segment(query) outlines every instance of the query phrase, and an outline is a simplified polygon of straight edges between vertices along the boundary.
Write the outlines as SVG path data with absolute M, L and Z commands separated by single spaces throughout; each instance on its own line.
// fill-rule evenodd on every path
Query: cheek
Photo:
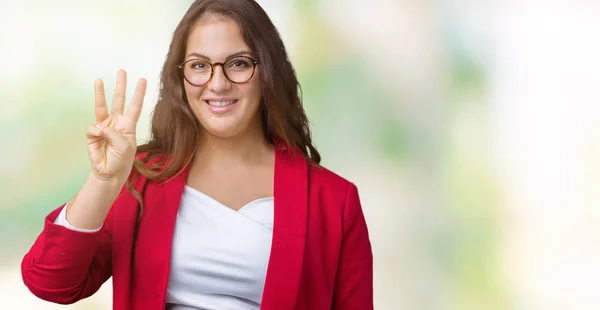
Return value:
M 247 85 L 248 87 L 246 92 L 250 100 L 254 103 L 259 103 L 262 99 L 260 84 L 257 80 L 252 82 L 254 83 Z
M 201 88 L 199 87 L 192 86 L 186 83 L 184 87 L 185 87 L 186 97 L 187 95 L 188 100 L 194 101 L 198 99 L 201 92 Z

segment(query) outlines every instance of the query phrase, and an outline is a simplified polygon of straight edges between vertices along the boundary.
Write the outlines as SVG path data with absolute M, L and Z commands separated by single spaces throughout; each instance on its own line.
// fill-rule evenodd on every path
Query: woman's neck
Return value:
M 271 143 L 265 137 L 260 127 L 260 130 L 249 130 L 245 133 L 230 137 L 225 138 L 212 135 L 205 131 L 199 141 L 195 155 L 194 161 L 199 160 L 205 164 L 216 165 L 245 165 L 249 164 L 254 165 L 271 161 L 273 150 Z

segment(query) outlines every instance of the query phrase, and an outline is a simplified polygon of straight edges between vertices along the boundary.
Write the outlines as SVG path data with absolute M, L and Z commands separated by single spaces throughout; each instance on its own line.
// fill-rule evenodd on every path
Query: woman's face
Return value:
M 237 82 L 245 79 L 254 66 L 248 58 L 236 58 L 236 56 L 246 56 L 257 61 L 242 37 L 239 27 L 235 21 L 225 18 L 209 18 L 199 22 L 193 27 L 187 42 L 184 71 L 188 80 L 195 84 L 193 79 L 201 82 L 203 76 L 210 76 L 210 68 L 206 63 L 226 63 L 222 66 L 213 66 L 213 75 L 211 80 L 203 86 L 195 86 L 184 80 L 185 90 L 187 98 L 193 112 L 200 123 L 207 132 L 218 137 L 230 137 L 238 135 L 251 128 L 261 129 L 259 109 L 261 98 L 260 79 L 258 67 L 254 70 L 252 78 L 244 83 L 236 84 L 226 78 L 223 70 L 227 70 L 228 76 Z

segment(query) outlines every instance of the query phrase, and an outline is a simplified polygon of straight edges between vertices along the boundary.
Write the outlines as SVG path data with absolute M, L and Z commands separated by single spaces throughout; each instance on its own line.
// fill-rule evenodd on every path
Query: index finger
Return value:
M 95 112 L 96 122 L 99 123 L 105 120 L 108 116 L 108 110 L 106 102 L 103 81 L 99 79 L 95 81 L 94 89 L 95 87 L 95 97 L 94 95 L 95 101 Z
M 147 81 L 142 78 L 138 82 L 134 93 L 132 99 L 130 106 L 129 106 L 125 115 L 130 118 L 135 122 L 136 124 L 138 120 L 141 113 L 142 108 L 147 86 Z

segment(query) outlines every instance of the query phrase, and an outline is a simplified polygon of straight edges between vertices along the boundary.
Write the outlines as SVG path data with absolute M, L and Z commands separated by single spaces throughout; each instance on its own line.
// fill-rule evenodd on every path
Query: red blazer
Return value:
M 373 309 L 373 287 L 372 252 L 367 229 L 356 186 L 348 181 L 324 168 L 308 164 L 303 157 L 289 155 L 276 150 L 274 186 L 274 221 L 272 247 L 267 271 L 261 308 L 266 310 Z M 53 223 L 62 206 L 46 216 L 44 229 L 22 261 L 22 276 L 25 284 L 33 294 L 44 300 L 64 304 L 73 303 L 94 294 L 108 278 L 113 277 L 113 310 L 154 310 L 165 309 L 172 239 L 176 217 L 189 167 L 169 182 L 149 181 L 144 196 L 144 210 L 136 231 L 137 201 L 125 188 L 112 207 L 101 230 L 95 233 L 80 233 Z M 144 180 L 139 180 L 134 186 L 141 192 Z

